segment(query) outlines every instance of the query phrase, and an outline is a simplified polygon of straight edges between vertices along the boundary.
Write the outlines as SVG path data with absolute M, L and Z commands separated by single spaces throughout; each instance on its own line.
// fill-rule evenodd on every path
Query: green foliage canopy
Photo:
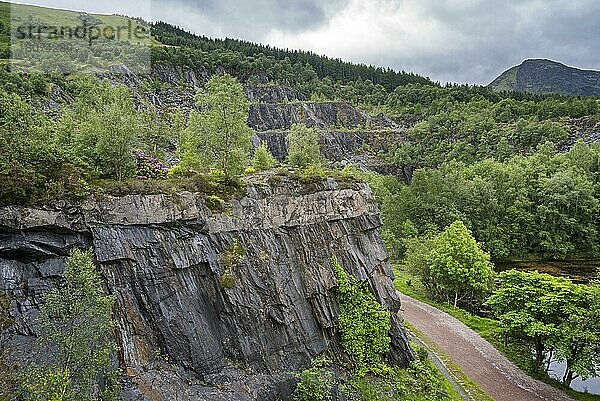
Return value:
M 452 302 L 455 307 L 460 303 L 465 304 L 479 304 L 492 289 L 494 277 L 494 270 L 488 253 L 483 252 L 462 221 L 455 221 L 431 241 L 430 246 L 426 246 L 425 262 L 422 263 L 420 274 L 424 284 L 433 297 L 444 302 Z
M 271 153 L 269 149 L 265 143 L 261 143 L 257 149 L 253 158 L 252 163 L 253 167 L 257 170 L 260 171 L 272 169 L 276 165 L 277 161 Z
M 293 168 L 305 169 L 312 165 L 320 166 L 323 162 L 323 157 L 320 150 L 319 139 L 314 129 L 298 124 L 294 124 L 291 129 L 286 139 L 288 146 L 288 162 Z
M 514 156 L 505 162 L 486 160 L 469 165 L 457 162 L 448 162 L 435 169 L 420 169 L 414 172 L 411 185 L 373 175 L 365 177 L 372 185 L 380 203 L 382 216 L 389 238 L 401 239 L 405 237 L 403 225 L 409 221 L 423 235 L 431 231 L 437 233 L 456 220 L 463 221 L 483 247 L 495 260 L 536 255 L 547 258 L 583 257 L 597 255 L 598 249 L 597 233 L 600 213 L 600 146 L 578 142 L 568 153 L 558 154 L 551 145 L 543 145 L 531 156 Z
M 359 367 L 369 364 L 376 364 L 383 362 L 383 357 L 390 349 L 390 338 L 389 333 L 391 325 L 390 313 L 385 310 L 372 294 L 365 283 L 357 283 L 351 275 L 350 277 L 336 260 L 331 261 L 335 276 L 338 282 L 337 292 L 337 298 L 340 309 L 339 322 L 339 329 L 342 345 L 347 354 L 353 358 Z
M 553 351 L 554 357 L 567 362 L 567 370 L 562 380 L 569 386 L 573 379 L 580 376 L 584 378 L 596 375 L 595 368 L 600 362 L 600 351 L 599 290 L 597 285 L 590 286 L 573 284 L 569 279 L 556 277 L 536 272 L 529 273 L 512 270 L 500 273 L 498 279 L 498 289 L 486 302 L 500 320 L 504 328 L 507 338 L 524 342 L 531 345 L 535 352 L 534 369 L 541 368 L 549 352 Z
M 191 161 L 184 156 L 184 163 L 199 165 L 224 171 L 226 178 L 231 178 L 241 175 L 248 164 L 251 146 L 253 131 L 247 124 L 249 104 L 244 94 L 242 85 L 232 76 L 226 74 L 222 76 L 215 76 L 207 83 L 205 92 L 198 94 L 197 101 L 200 111 L 192 111 L 190 115 L 188 142 L 184 146 L 196 153 Z
M 94 390 L 96 381 L 110 379 L 116 372 L 111 360 L 111 354 L 116 348 L 111 334 L 114 324 L 112 319 L 113 297 L 104 295 L 101 278 L 93 263 L 91 251 L 73 250 L 67 260 L 63 283 L 59 287 L 48 292 L 45 296 L 38 323 L 41 331 L 39 341 L 47 361 L 31 368 L 24 373 L 23 382 L 26 399 L 34 401 L 73 401 L 107 399 L 113 389 L 110 382 L 105 390 L 99 394 Z

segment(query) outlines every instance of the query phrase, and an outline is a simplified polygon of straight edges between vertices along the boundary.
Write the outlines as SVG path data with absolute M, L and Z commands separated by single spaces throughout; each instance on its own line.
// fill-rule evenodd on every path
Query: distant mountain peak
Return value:
M 577 96 L 593 96 L 600 97 L 600 71 L 578 69 L 553 60 L 545 59 L 527 59 L 517 66 L 511 68 L 503 73 L 488 86 L 497 91 L 510 91 L 527 92 L 539 94 L 548 94 L 553 93 Z

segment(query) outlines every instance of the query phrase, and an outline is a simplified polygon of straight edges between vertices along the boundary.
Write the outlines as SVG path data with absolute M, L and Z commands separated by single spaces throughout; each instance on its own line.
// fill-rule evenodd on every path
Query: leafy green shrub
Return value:
M 328 172 L 319 164 L 311 164 L 301 169 L 299 173 L 299 178 L 302 183 L 308 184 L 323 181 L 328 176 Z
M 223 199 L 216 195 L 211 195 L 206 198 L 206 204 L 208 208 L 214 212 L 220 212 L 224 210 L 225 201 Z
M 391 319 L 390 315 L 375 298 L 368 288 L 367 283 L 360 283 L 346 273 L 337 261 L 333 258 L 331 262 L 333 267 L 335 276 L 338 282 L 337 291 L 337 298 L 340 309 L 339 324 L 339 329 L 342 345 L 347 354 L 352 357 L 359 367 L 369 364 L 376 364 L 383 362 L 383 356 L 390 350 L 390 338 L 389 333 L 391 325 Z
M 302 125 L 294 124 L 291 129 L 286 139 L 288 146 L 288 163 L 294 168 L 304 169 L 311 165 L 319 165 L 323 163 L 323 157 L 320 151 L 319 140 L 318 136 L 313 128 L 309 128 Z
M 168 172 L 168 176 L 169 178 L 176 177 L 181 177 L 185 175 L 187 171 L 188 170 L 184 169 L 181 165 L 175 165 L 177 166 L 173 166 Z
M 225 288 L 234 288 L 237 284 L 237 279 L 233 273 L 234 269 L 244 260 L 246 250 L 240 245 L 238 240 L 236 239 L 231 246 L 224 251 L 222 255 L 222 260 L 225 267 L 224 271 L 220 278 L 220 284 Z
M 312 367 L 301 372 L 298 376 L 301 380 L 297 385 L 294 395 L 294 401 L 328 401 L 332 399 L 331 393 L 333 381 L 332 380 L 332 373 L 321 366 L 313 360 L 313 365 Z
M 231 289 L 236 287 L 237 285 L 237 280 L 235 276 L 231 271 L 226 270 L 221 276 L 219 280 L 220 284 L 223 288 L 226 288 Z
M 267 170 L 271 169 L 275 167 L 277 161 L 268 148 L 263 142 L 256 150 L 252 163 L 254 168 L 259 171 Z
M 347 393 L 349 399 L 364 401 L 444 401 L 452 399 L 447 388 L 443 377 L 428 358 L 425 352 L 425 359 L 417 359 L 406 369 L 379 364 L 375 367 L 361 369 L 352 376 Z M 417 355 L 422 354 L 417 351 Z

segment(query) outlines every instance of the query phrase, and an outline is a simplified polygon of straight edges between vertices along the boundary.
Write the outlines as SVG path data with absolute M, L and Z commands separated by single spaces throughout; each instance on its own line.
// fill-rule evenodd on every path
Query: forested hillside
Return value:
M 163 22 L 152 25 L 152 34 L 163 44 L 200 50 L 205 54 L 213 52 L 224 54 L 228 53 L 232 63 L 227 66 L 243 70 L 251 67 L 240 60 L 245 57 L 254 57 L 261 68 L 258 73 L 269 73 L 270 68 L 278 68 L 268 65 L 268 58 L 285 62 L 279 67 L 285 70 L 293 66 L 298 73 L 301 69 L 296 64 L 305 67 L 309 65 L 319 78 L 328 77 L 335 81 L 346 83 L 360 79 L 369 80 L 376 85 L 381 85 L 389 91 L 400 85 L 405 85 L 409 83 L 432 84 L 430 80 L 412 73 L 403 72 L 397 72 L 389 68 L 376 67 L 350 63 L 305 51 L 281 49 L 241 40 L 228 38 L 220 39 L 195 35 Z M 195 53 L 196 57 L 202 58 L 202 54 Z M 246 60 L 251 64 L 252 60 Z

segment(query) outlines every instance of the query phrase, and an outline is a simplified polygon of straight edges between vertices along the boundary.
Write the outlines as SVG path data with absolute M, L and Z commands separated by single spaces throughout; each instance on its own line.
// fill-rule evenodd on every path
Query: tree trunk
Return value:
M 534 370 L 539 371 L 544 361 L 544 356 L 545 358 L 544 352 L 545 348 L 541 340 L 536 338 L 535 343 L 535 354 L 536 352 Z
M 578 354 L 578 347 L 574 345 L 571 349 L 571 358 L 566 358 L 566 371 L 564 376 L 563 377 L 563 383 L 570 387 L 573 380 L 578 377 L 571 368 L 571 367 L 576 359 L 576 355 Z
M 547 371 L 545 372 L 549 372 L 551 363 L 552 362 L 553 354 L 553 350 L 551 349 L 549 353 L 548 359 L 545 370 Z
M 454 303 L 454 307 L 456 308 L 458 303 L 458 292 L 456 292 L 455 295 Z
M 570 387 L 572 382 L 575 377 L 574 372 L 567 367 L 567 369 L 564 376 L 563 377 L 563 383 L 569 387 Z

